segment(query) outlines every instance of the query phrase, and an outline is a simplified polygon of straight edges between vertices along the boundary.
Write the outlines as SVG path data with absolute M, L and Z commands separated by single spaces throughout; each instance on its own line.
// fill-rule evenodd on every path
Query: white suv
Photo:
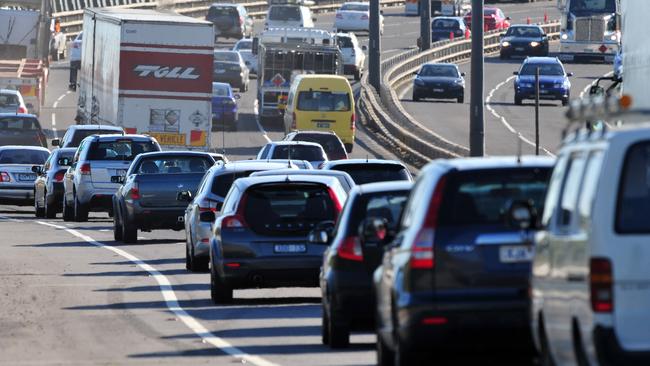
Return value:
M 642 127 L 627 128 L 610 132 L 581 132 L 566 139 L 558 157 L 548 190 L 540 230 L 536 237 L 536 251 L 532 272 L 532 326 L 538 348 L 546 365 L 650 365 L 650 124 Z
M 271 0 L 270 5 L 267 12 L 265 24 L 265 29 L 283 27 L 314 28 L 314 23 L 316 20 L 313 16 L 311 10 L 307 5 L 313 5 L 313 1 L 293 0 Z
M 353 75 L 356 81 L 359 81 L 365 68 L 365 63 L 366 57 L 365 52 L 367 49 L 366 45 L 360 46 L 357 38 L 354 33 L 337 33 L 336 35 L 337 43 L 341 51 L 344 65 L 344 73 L 347 75 Z

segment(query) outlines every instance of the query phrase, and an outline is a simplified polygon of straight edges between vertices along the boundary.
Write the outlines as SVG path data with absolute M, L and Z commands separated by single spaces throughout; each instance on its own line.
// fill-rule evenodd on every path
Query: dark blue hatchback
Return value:
M 539 69 L 539 97 L 543 100 L 560 100 L 563 106 L 568 105 L 570 94 L 571 85 L 569 78 L 574 73 L 567 73 L 564 68 L 563 64 L 556 57 L 527 57 L 523 63 L 519 71 L 513 73 L 518 76 L 515 78 L 514 85 L 515 92 L 514 101 L 515 105 L 521 105 L 524 99 L 535 99 L 536 90 L 535 86 L 536 70 Z
M 239 95 L 234 94 L 230 85 L 226 83 L 213 82 L 212 107 L 212 127 L 213 131 L 218 128 L 233 130 L 236 130 L 236 124 L 238 117 L 238 110 L 237 101 Z

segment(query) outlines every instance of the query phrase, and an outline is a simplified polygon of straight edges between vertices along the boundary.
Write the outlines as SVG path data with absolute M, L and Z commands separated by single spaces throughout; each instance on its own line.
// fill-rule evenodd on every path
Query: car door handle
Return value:
M 584 282 L 586 279 L 586 275 L 582 274 L 574 273 L 568 273 L 567 276 L 567 281 L 570 282 Z

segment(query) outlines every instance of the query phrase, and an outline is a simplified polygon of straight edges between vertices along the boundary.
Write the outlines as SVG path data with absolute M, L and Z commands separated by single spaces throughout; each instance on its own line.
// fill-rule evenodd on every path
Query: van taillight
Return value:
M 605 258 L 591 258 L 590 263 L 590 291 L 592 310 L 598 313 L 609 313 L 613 311 L 613 279 L 611 262 Z
M 129 192 L 130 193 L 130 197 L 134 200 L 139 200 L 140 198 L 139 187 L 138 183 L 134 181 L 132 184 L 132 185 Z
M 54 181 L 59 182 L 61 182 L 63 179 L 65 175 L 65 170 L 61 170 L 56 173 L 55 173 L 54 177 Z
M 410 268 L 415 269 L 433 269 L 435 264 L 434 251 L 434 239 L 435 229 L 437 225 L 440 207 L 442 202 L 444 189 L 446 185 L 446 176 L 442 176 L 439 180 L 434 190 L 422 227 L 418 232 L 415 239 L 412 244 L 410 258 Z
M 80 168 L 80 173 L 83 175 L 90 175 L 91 173 L 91 165 L 88 163 L 84 163 Z
M 292 114 L 292 119 L 291 128 L 292 130 L 296 130 L 297 128 L 297 121 L 296 114 L 294 111 Z
M 353 112 L 351 116 L 350 123 L 350 128 L 353 132 L 356 128 L 355 122 L 356 120 L 356 116 L 354 112 Z
M 357 236 L 351 236 L 345 238 L 337 250 L 337 254 L 339 258 L 355 261 L 362 261 L 363 259 L 361 245 Z

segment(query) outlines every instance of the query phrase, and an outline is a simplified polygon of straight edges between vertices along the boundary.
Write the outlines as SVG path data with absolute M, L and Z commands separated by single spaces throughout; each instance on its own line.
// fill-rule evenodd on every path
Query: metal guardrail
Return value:
M 431 49 L 423 52 L 413 49 L 392 57 L 382 62 L 382 70 L 383 74 L 381 86 L 379 92 L 370 86 L 365 78 L 360 82 L 362 87 L 360 106 L 370 128 L 393 144 L 398 150 L 413 159 L 412 164 L 416 166 L 420 166 L 432 159 L 466 156 L 470 153 L 468 148 L 452 142 L 425 127 L 408 113 L 399 100 L 397 92 L 403 85 L 412 81 L 414 72 L 419 69 L 422 64 L 429 62 L 456 62 L 460 60 L 469 58 L 471 54 L 471 40 L 465 39 L 450 41 L 442 41 L 434 43 Z M 484 40 L 485 53 L 492 53 L 499 50 L 500 36 L 501 31 L 493 31 L 486 34 Z M 555 21 L 541 25 L 550 38 L 559 38 L 560 26 L 559 22 Z
M 174 10 L 183 15 L 194 17 L 205 17 L 209 8 L 212 3 L 219 2 L 214 0 L 174 0 L 169 7 L 166 1 L 157 1 L 131 4 L 127 5 L 119 6 L 119 8 L 130 8 L 145 9 L 166 8 Z M 62 31 L 69 39 L 74 37 L 81 31 L 83 23 L 83 10 L 77 10 L 75 11 L 62 12 L 52 14 L 52 17 L 60 19 Z M 232 2 L 243 4 L 252 18 L 260 19 L 265 17 L 268 4 L 266 0 L 262 1 L 256 0 L 236 0 Z M 316 2 L 319 4 L 310 7 L 314 13 L 320 13 L 329 12 L 339 8 L 346 0 L 323 0 Z M 404 4 L 404 0 L 379 0 L 382 7 L 392 6 L 396 6 Z

